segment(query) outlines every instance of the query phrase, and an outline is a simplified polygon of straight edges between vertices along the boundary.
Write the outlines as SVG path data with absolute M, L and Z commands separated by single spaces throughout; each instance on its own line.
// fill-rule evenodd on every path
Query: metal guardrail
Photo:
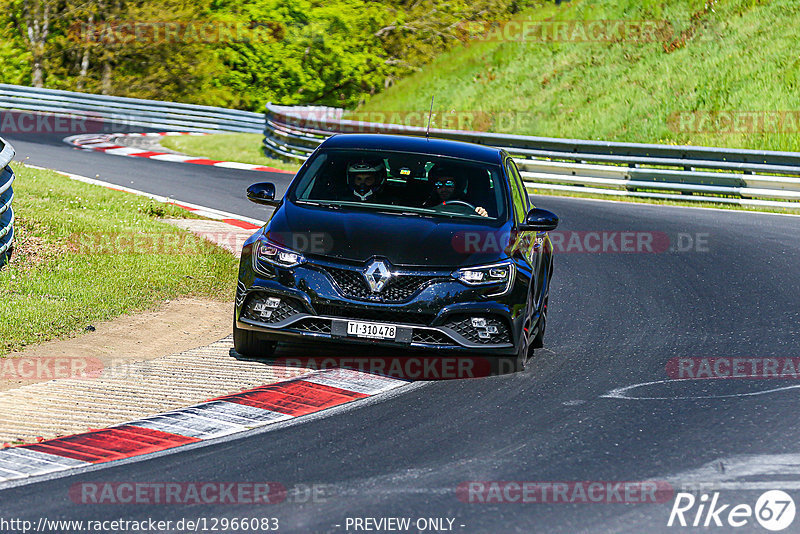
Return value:
M 0 151 L 0 184 L 0 268 L 6 263 L 11 254 L 14 236 L 14 214 L 12 208 L 13 193 L 12 184 L 15 178 L 14 173 L 9 164 L 15 153 L 11 145 L 0 137 L 0 145 L 2 148 Z
M 707 147 L 628 143 L 538 137 L 454 130 L 431 129 L 431 137 L 469 142 L 502 148 L 512 154 L 529 189 L 580 192 L 614 196 L 624 196 L 766 206 L 800 208 L 800 153 Z M 381 133 L 411 135 L 425 135 L 425 128 L 401 125 L 362 122 L 342 119 L 344 110 L 329 108 L 288 107 L 267 104 L 263 148 L 267 155 L 300 161 L 304 161 L 325 138 L 336 133 Z
M 109 127 L 118 129 L 129 126 L 142 126 L 157 129 L 208 132 L 238 132 L 259 133 L 263 131 L 264 115 L 259 113 L 208 106 L 111 96 L 4 84 L 0 84 L 0 108 L 34 112 L 47 112 L 72 115 L 89 119 L 99 119 L 109 123 Z

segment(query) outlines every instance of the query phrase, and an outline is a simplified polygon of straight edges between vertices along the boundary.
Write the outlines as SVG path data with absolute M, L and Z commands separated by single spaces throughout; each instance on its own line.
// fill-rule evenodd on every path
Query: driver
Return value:
M 362 161 L 351 163 L 347 168 L 347 181 L 348 189 L 355 199 L 362 202 L 367 201 L 376 202 L 380 202 L 380 195 L 386 180 L 386 176 L 385 167 L 381 161 Z
M 448 202 L 459 201 L 467 203 L 463 198 L 466 187 L 462 186 L 458 187 L 458 192 L 456 188 L 458 181 L 455 177 L 457 173 L 452 169 L 436 165 L 429 173 L 429 178 L 433 183 L 433 190 L 429 199 L 423 205 L 423 207 L 431 207 L 444 204 Z M 488 211 L 484 208 L 479 206 L 474 208 L 477 214 L 484 217 L 488 217 Z

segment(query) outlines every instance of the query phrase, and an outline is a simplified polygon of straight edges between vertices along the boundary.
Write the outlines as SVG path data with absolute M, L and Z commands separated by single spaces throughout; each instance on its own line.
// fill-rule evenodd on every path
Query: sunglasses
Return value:
M 449 180 L 437 180 L 435 183 L 435 187 L 439 188 L 444 187 L 454 187 L 455 185 L 455 181 L 451 179 L 447 179 Z

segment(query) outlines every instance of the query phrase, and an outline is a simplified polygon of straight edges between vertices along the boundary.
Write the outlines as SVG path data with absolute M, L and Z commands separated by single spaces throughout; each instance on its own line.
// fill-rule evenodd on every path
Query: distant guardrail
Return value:
M 15 178 L 14 173 L 9 164 L 15 153 L 11 145 L 4 140 L 0 138 L 0 169 L 3 169 L 0 173 L 0 268 L 4 265 L 10 257 L 12 251 L 14 236 L 14 215 L 12 207 L 13 193 L 12 184 Z
M 0 84 L 0 108 L 32 112 L 48 112 L 101 120 L 119 128 L 123 126 L 139 126 L 167 130 L 211 132 L 238 132 L 259 133 L 263 131 L 264 114 L 209 106 L 122 97 L 4 84 Z
M 503 148 L 513 156 L 529 189 L 590 193 L 611 196 L 642 197 L 669 200 L 697 201 L 757 206 L 800 208 L 800 153 L 705 147 L 613 142 L 551 138 L 455 130 L 431 129 L 431 137 L 462 141 Z M 279 106 L 267 103 L 266 109 L 263 148 L 267 155 L 303 162 L 324 139 L 336 133 L 375 133 L 413 135 L 425 135 L 425 128 L 392 124 L 370 123 L 343 119 L 344 110 L 332 108 Z

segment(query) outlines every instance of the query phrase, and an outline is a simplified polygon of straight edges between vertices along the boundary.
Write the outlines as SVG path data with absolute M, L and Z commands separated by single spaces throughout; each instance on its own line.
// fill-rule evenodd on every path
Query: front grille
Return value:
M 419 343 L 447 345 L 454 345 L 453 341 L 445 335 L 437 331 L 418 329 L 413 329 L 412 342 Z
M 307 318 L 299 321 L 291 326 L 291 328 L 312 333 L 331 334 L 331 321 L 329 320 L 312 318 Z
M 319 267 L 328 274 L 333 281 L 340 294 L 349 298 L 390 303 L 394 303 L 407 301 L 416 293 L 428 285 L 436 281 L 443 280 L 441 276 L 412 275 L 400 274 L 393 277 L 380 292 L 373 292 L 370 288 L 361 271 L 331 267 Z
M 496 344 L 511 343 L 510 331 L 506 321 L 501 317 L 494 315 L 479 314 L 473 315 L 457 315 L 451 316 L 443 326 L 450 328 L 471 342 L 478 344 Z
M 366 309 L 337 305 L 317 305 L 316 308 L 319 315 L 353 319 L 360 319 L 374 321 L 400 323 L 410 324 L 427 325 L 433 320 L 435 314 L 408 312 L 398 310 Z
M 416 293 L 428 285 L 441 279 L 436 277 L 415 275 L 398 275 L 391 280 L 384 289 L 382 293 L 385 295 L 386 301 L 404 301 L 409 299 Z
M 248 296 L 243 312 L 243 316 L 248 319 L 270 324 L 277 323 L 305 311 L 302 304 L 297 300 L 293 298 L 268 294 L 261 292 L 257 292 Z M 280 299 L 280 302 L 275 306 L 270 304 L 270 299 Z

